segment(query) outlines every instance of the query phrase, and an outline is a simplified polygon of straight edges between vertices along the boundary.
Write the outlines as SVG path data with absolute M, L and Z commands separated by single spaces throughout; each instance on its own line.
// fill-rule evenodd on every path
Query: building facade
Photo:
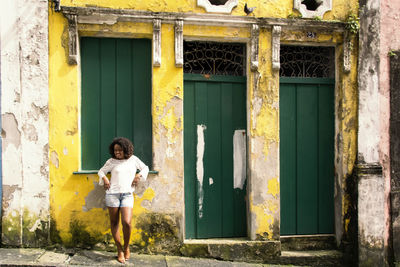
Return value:
M 369 63 L 378 58 L 364 50 L 368 14 L 376 4 L 341 0 L 305 1 L 296 0 L 274 1 L 211 0 L 135 1 L 63 0 L 59 1 L 6 1 L 2 10 L 1 68 L 2 157 L 3 174 L 2 245 L 39 246 L 52 242 L 70 246 L 109 245 L 111 238 L 108 215 L 103 202 L 104 190 L 98 184 L 97 171 L 108 157 L 108 145 L 114 136 L 126 136 L 134 141 L 135 153 L 152 169 L 148 179 L 136 189 L 133 216 L 132 244 L 138 249 L 154 252 L 191 255 L 205 249 L 219 258 L 224 250 L 207 240 L 229 238 L 241 246 L 240 240 L 246 239 L 246 246 L 262 250 L 262 258 L 275 257 L 281 253 L 282 242 L 290 236 L 300 239 L 306 235 L 323 240 L 334 240 L 335 245 L 356 253 L 358 244 L 361 265 L 370 257 L 369 251 L 377 251 L 376 262 L 388 262 L 390 246 L 389 167 L 379 160 L 389 151 L 379 129 L 371 124 L 382 121 L 382 115 L 365 103 L 379 100 L 382 110 L 386 105 L 373 84 L 377 79 L 367 74 Z M 361 15 L 361 32 L 358 33 L 358 8 L 369 11 Z M 381 243 L 369 250 L 371 236 L 376 237 Z M 376 230 L 367 223 L 371 216 L 377 217 Z M 368 193 L 372 187 L 380 198 L 368 199 Z M 366 209 L 371 205 L 378 207 L 375 201 L 387 206 L 383 209 Z

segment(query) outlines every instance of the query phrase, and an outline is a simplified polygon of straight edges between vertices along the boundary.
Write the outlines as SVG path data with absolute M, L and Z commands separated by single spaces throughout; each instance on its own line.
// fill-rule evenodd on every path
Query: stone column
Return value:
M 380 61 L 379 56 L 380 50 L 380 0 L 365 0 L 360 2 L 359 65 L 358 83 L 359 83 L 359 110 L 358 155 L 358 233 L 359 255 L 359 266 L 385 266 L 384 242 L 385 222 L 385 205 L 384 180 L 380 163 L 379 153 L 380 133 L 379 94 L 379 65 Z
M 2 140 L 2 184 L 3 194 L 2 198 L 3 208 L 1 216 L 2 229 L 1 243 L 5 245 L 20 246 L 45 246 L 49 237 L 49 209 L 48 136 L 49 129 L 48 110 L 48 6 L 49 2 L 45 0 L 1 0 L 0 7 L 1 40 L 0 44 L 1 58 L 1 80 L 2 88 L 1 92 Z

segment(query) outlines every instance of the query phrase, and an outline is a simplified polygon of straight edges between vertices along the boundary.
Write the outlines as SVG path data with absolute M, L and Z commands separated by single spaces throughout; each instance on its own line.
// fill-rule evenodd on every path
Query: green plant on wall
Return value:
M 350 13 L 352 14 L 349 14 L 346 20 L 346 29 L 350 31 L 350 33 L 355 34 L 357 34 L 359 30 L 360 26 L 359 21 L 359 19 L 357 15 Z
M 396 55 L 393 50 L 390 50 L 388 53 L 388 55 L 389 57 L 396 56 Z
M 289 19 L 293 19 L 302 18 L 302 16 L 303 15 L 299 14 L 290 13 L 287 18 Z

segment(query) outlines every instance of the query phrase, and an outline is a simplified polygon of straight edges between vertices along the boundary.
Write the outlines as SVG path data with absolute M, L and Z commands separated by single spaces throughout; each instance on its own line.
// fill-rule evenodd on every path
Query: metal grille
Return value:
M 201 42 L 194 41 L 196 42 L 184 42 L 184 73 L 203 74 L 218 75 L 241 76 L 245 76 L 245 46 L 241 44 L 227 43 Z
M 335 74 L 334 65 L 334 47 L 321 47 L 299 46 L 281 46 L 280 53 L 280 77 L 301 77 L 324 78 L 334 78 Z

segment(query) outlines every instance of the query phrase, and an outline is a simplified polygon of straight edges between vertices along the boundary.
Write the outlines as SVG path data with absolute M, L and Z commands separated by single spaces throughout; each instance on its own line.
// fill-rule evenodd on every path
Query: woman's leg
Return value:
M 130 254 L 129 246 L 131 233 L 132 207 L 121 207 L 121 219 L 123 228 L 124 244 L 124 250 L 125 258 L 129 260 Z
M 114 240 L 117 247 L 118 253 L 118 261 L 123 262 L 125 261 L 123 253 L 123 249 L 121 244 L 119 226 L 119 207 L 108 207 L 109 214 L 110 218 L 111 232 Z

